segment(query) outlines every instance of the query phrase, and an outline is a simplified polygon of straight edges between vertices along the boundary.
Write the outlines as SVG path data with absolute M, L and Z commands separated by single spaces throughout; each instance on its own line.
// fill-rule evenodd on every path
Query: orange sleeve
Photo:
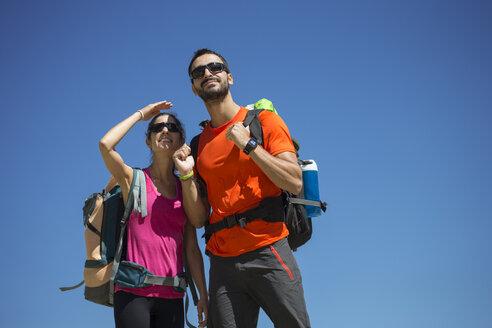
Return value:
M 261 112 L 259 116 L 263 131 L 264 144 L 263 146 L 270 154 L 274 156 L 280 153 L 288 151 L 295 153 L 295 149 L 292 143 L 289 131 L 286 125 L 279 115 L 266 110 Z

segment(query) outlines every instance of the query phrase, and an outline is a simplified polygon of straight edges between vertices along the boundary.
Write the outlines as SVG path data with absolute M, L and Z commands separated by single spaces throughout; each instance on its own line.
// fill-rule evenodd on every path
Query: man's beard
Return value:
M 200 88 L 196 89 L 197 93 L 201 98 L 204 102 L 208 102 L 220 100 L 224 99 L 225 97 L 228 93 L 229 89 L 229 85 L 220 80 L 219 83 L 219 88 L 214 88 L 207 90 Z

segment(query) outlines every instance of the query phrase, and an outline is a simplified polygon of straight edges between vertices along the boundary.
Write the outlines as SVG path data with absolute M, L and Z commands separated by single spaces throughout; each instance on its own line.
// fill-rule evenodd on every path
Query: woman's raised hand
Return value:
M 160 113 L 161 110 L 165 110 L 169 109 L 174 105 L 170 102 L 166 101 L 163 101 L 151 104 L 150 104 L 138 111 L 141 115 L 141 119 L 142 121 L 146 121 L 150 119 L 154 116 Z

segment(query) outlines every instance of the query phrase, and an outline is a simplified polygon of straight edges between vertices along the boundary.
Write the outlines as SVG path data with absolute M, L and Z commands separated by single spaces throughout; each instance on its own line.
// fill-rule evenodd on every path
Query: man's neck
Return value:
M 234 102 L 230 93 L 228 93 L 223 99 L 215 101 L 206 102 L 205 105 L 209 113 L 211 120 L 211 124 L 213 128 L 220 127 L 228 122 L 236 115 L 240 108 L 241 107 Z

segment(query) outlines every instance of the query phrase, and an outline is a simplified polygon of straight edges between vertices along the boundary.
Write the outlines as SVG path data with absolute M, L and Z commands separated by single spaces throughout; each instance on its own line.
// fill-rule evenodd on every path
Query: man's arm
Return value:
M 286 190 L 294 194 L 298 194 L 302 188 L 302 172 L 297 162 L 297 158 L 295 154 L 291 152 L 283 152 L 274 156 L 269 153 L 262 147 L 257 146 L 253 151 L 251 151 L 249 155 L 253 160 L 274 184 L 281 189 Z
M 286 190 L 294 194 L 298 194 L 302 188 L 302 171 L 297 163 L 297 159 L 295 154 L 291 152 L 283 152 L 274 156 L 272 155 L 262 147 L 258 146 L 248 154 L 253 160 L 274 184 L 281 189 Z M 250 138 L 250 134 L 249 127 L 244 127 L 242 122 L 237 122 L 230 127 L 226 133 L 226 138 L 234 142 L 239 149 L 243 150 Z

